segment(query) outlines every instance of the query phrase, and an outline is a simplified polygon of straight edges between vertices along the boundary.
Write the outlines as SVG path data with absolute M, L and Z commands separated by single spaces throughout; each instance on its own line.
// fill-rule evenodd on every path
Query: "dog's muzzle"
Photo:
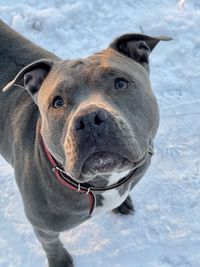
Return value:
M 145 151 L 142 151 L 138 142 L 134 137 L 130 127 L 119 114 L 115 111 L 104 108 L 100 108 L 94 105 L 78 111 L 70 121 L 64 147 L 66 158 L 64 169 L 69 176 L 78 181 L 83 182 L 88 181 L 98 175 L 111 174 L 114 172 L 120 172 L 134 169 L 139 161 L 143 158 Z

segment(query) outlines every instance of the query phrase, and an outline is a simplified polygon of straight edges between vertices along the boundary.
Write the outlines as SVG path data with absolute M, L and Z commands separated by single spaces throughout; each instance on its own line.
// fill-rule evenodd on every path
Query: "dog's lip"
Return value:
M 120 154 L 119 154 L 112 152 L 104 151 L 100 151 L 94 153 L 87 158 L 83 164 L 81 171 L 81 176 L 87 177 L 90 179 L 89 177 L 93 177 L 94 175 L 101 174 L 111 173 L 115 170 L 122 170 L 124 167 L 129 169 L 134 170 L 141 165 L 145 161 L 146 157 L 146 153 L 137 161 L 136 162 L 132 162 L 126 157 Z
M 102 169 L 102 171 L 113 167 L 117 160 L 118 161 L 122 161 L 120 162 L 129 161 L 126 158 L 116 153 L 105 151 L 98 151 L 89 156 L 84 162 L 82 167 L 82 171 L 83 173 L 85 169 L 93 168 Z

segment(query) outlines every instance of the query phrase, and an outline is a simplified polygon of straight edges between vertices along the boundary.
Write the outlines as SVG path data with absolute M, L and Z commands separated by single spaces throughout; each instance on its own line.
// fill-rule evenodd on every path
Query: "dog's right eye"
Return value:
M 123 78 L 116 78 L 115 81 L 115 88 L 118 90 L 126 89 L 128 86 L 128 81 Z
M 59 109 L 60 108 L 64 105 L 64 101 L 63 100 L 60 96 L 55 96 L 57 97 L 54 97 L 52 104 L 52 105 L 55 109 Z

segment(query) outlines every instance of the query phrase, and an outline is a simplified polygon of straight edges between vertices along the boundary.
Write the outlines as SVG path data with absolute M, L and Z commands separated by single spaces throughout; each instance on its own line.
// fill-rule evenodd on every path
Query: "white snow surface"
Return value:
M 0 18 L 7 22 L 10 26 L 36 43 L 52 51 L 64 59 L 85 57 L 106 47 L 116 37 L 123 33 L 143 31 L 147 34 L 158 35 L 163 34 L 173 37 L 173 41 L 159 43 L 151 55 L 151 82 L 159 104 L 161 117 L 160 126 L 155 142 L 155 154 L 148 172 L 132 191 L 131 195 L 133 199 L 136 211 L 134 216 L 120 216 L 109 212 L 94 218 L 74 229 L 60 235 L 66 247 L 73 256 L 76 267 L 173 267 L 200 267 L 200 107 L 200 0 L 194 0 L 162 0 L 120 0 L 101 1 L 97 0 L 50 0 L 46 1 L 32 0 L 0 0 Z M 15 182 L 12 168 L 1 158 L 0 163 L 0 267 L 45 267 L 47 263 L 44 253 L 32 230 L 24 214 L 22 201 Z

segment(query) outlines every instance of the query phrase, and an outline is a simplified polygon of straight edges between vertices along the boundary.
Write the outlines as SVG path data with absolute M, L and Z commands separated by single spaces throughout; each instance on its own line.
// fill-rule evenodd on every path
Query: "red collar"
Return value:
M 64 172 L 61 168 L 59 168 L 55 160 L 49 151 L 46 145 L 42 139 L 42 141 L 44 150 L 49 161 L 50 161 L 52 168 L 52 170 L 54 173 L 58 182 L 63 185 L 78 193 L 83 194 L 89 197 L 89 203 L 90 201 L 89 208 L 89 216 L 91 216 L 93 212 L 95 206 L 95 202 L 96 202 L 94 194 L 91 192 L 90 187 L 84 187 L 79 184 L 78 184 L 72 180 L 72 179 L 65 175 L 63 175 L 63 171 Z
M 136 169 L 128 175 L 116 183 L 112 185 L 105 187 L 101 188 L 93 187 L 87 184 L 82 184 L 78 183 L 70 177 L 66 175 L 65 171 L 59 167 L 55 160 L 49 151 L 46 145 L 42 139 L 42 141 L 43 146 L 47 157 L 51 164 L 52 168 L 52 170 L 54 173 L 58 182 L 74 191 L 78 193 L 84 194 L 84 195 L 89 197 L 90 202 L 89 211 L 89 215 L 91 216 L 95 206 L 96 199 L 95 198 L 95 194 L 93 193 L 102 193 L 109 190 L 115 189 L 119 187 L 127 182 L 130 182 L 134 177 L 134 173 Z M 151 145 L 147 153 L 149 153 L 153 156 L 153 148 Z

